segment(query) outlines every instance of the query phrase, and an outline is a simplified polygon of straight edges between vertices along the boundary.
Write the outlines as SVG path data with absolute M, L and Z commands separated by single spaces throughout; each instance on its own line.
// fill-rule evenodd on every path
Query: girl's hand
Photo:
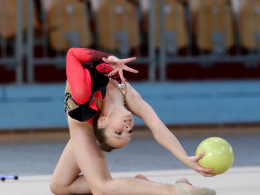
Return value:
M 202 158 L 204 155 L 204 153 L 201 153 L 197 156 L 192 156 L 188 157 L 184 160 L 184 164 L 185 164 L 197 172 L 206 177 L 212 177 L 217 175 L 215 174 L 207 173 L 213 171 L 213 169 L 206 169 L 199 166 L 198 160 Z
M 117 72 L 119 72 L 120 77 L 123 82 L 125 81 L 125 78 L 123 76 L 123 70 L 124 70 L 134 73 L 138 73 L 138 70 L 133 69 L 125 65 L 125 63 L 126 63 L 136 60 L 136 57 L 129 58 L 125 59 L 121 59 L 121 60 L 117 58 L 114 56 L 109 56 L 108 59 L 104 58 L 102 58 L 103 61 L 111 66 L 114 70 L 109 73 L 108 76 L 112 75 Z

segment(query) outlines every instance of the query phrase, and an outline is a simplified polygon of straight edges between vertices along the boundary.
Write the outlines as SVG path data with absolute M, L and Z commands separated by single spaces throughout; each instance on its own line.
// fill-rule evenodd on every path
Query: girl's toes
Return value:
M 148 178 L 141 174 L 137 174 L 139 175 L 135 176 L 135 178 L 146 180 L 148 180 Z
M 185 190 L 186 190 L 190 192 L 192 191 L 194 187 L 190 184 L 188 180 L 184 178 L 182 178 L 178 180 L 175 182 L 175 186 L 176 185 L 180 187 Z
M 190 184 L 188 180 L 184 178 L 182 178 L 178 179 L 175 183 L 175 184 L 182 183 L 186 183 Z

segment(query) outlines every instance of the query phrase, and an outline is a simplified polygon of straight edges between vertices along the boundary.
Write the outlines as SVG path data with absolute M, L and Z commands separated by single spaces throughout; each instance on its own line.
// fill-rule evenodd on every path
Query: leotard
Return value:
M 113 70 L 110 66 L 102 61 L 102 57 L 108 58 L 111 54 L 106 53 L 97 51 L 92 49 L 82 48 L 72 48 L 67 52 L 66 63 L 66 72 L 67 78 L 65 92 L 65 112 L 72 118 L 82 122 L 87 121 L 92 123 L 93 118 L 98 112 L 97 107 L 93 98 L 99 98 L 104 99 L 106 91 L 106 86 L 109 81 L 107 74 Z M 120 75 L 117 73 L 109 77 L 120 84 L 121 82 Z M 81 63 L 85 63 L 88 62 L 93 62 L 93 66 L 88 68 L 84 68 Z

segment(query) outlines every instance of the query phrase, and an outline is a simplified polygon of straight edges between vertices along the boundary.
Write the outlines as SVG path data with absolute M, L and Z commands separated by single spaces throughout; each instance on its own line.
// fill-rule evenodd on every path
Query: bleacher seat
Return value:
M 12 39 L 15 37 L 16 33 L 16 27 L 17 29 L 16 22 L 17 11 L 16 8 L 16 0 L 2 0 L 1 2 L 0 0 L 1 5 L 0 6 L 0 21 L 1 23 L 4 18 L 3 24 L 5 25 L 4 28 L 1 28 L 2 26 L 0 25 L 0 36 L 6 39 Z M 27 16 L 28 12 L 27 5 L 28 1 L 27 0 L 23 0 L 25 1 L 22 1 L 22 30 L 25 31 L 27 30 Z M 33 27 L 35 28 L 39 27 L 39 24 L 35 15 L 37 14 L 34 15 L 33 23 Z M 36 12 L 34 8 L 34 13 L 36 13 Z
M 199 49 L 205 51 L 212 51 L 218 53 L 222 53 L 226 50 L 230 48 L 234 45 L 234 39 L 232 23 L 232 17 L 230 5 L 228 5 L 226 0 L 190 0 L 189 2 L 192 14 L 193 21 L 192 19 L 196 40 L 196 44 Z
M 245 49 L 250 50 L 255 50 L 259 48 L 260 44 L 260 0 L 247 0 L 249 1 L 244 1 L 241 9 L 240 18 L 239 16 L 240 22 L 240 38 L 241 44 Z
M 53 49 L 61 51 L 67 51 L 71 47 L 87 47 L 91 45 L 93 41 L 92 38 L 88 23 L 88 16 L 86 8 L 86 0 L 81 1 L 77 0 L 63 0 L 61 1 L 55 1 L 51 7 L 48 11 L 47 16 L 48 14 L 48 21 L 49 29 L 50 45 Z M 61 14 L 59 17 L 59 13 Z
M 122 54 L 127 55 L 131 49 L 138 47 L 139 43 L 138 36 L 138 22 L 134 3 L 124 0 L 102 0 L 101 3 L 100 10 L 95 14 L 96 26 L 99 37 L 100 44 L 101 48 L 109 51 L 118 50 Z M 110 17 L 113 20 L 110 24 Z
M 172 54 L 177 52 L 180 49 L 187 47 L 187 29 L 185 24 L 184 9 L 183 5 L 175 0 L 166 0 L 165 3 L 164 11 L 165 15 L 165 37 L 167 52 Z M 156 12 L 155 38 L 156 38 L 155 45 L 155 47 L 159 49 L 160 47 L 160 0 L 156 0 L 155 8 Z

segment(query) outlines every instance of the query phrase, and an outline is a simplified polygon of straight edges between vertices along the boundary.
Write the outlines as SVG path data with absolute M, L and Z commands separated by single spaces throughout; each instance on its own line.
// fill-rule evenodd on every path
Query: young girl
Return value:
M 180 179 L 173 185 L 165 185 L 149 181 L 144 175 L 138 175 L 134 178 L 112 179 L 108 167 L 105 155 L 103 151 L 108 151 L 125 146 L 130 141 L 134 124 L 133 114 L 141 118 L 145 122 L 152 132 L 157 141 L 174 155 L 182 162 L 205 177 L 211 177 L 216 175 L 207 173 L 214 169 L 205 169 L 199 166 L 198 161 L 204 154 L 189 157 L 177 139 L 160 120 L 150 105 L 145 102 L 140 96 L 123 77 L 123 70 L 137 73 L 139 72 L 126 66 L 125 63 L 135 60 L 135 58 L 125 59 L 121 60 L 112 55 L 90 49 L 78 48 L 73 48 L 68 51 L 66 69 L 67 77 L 65 99 L 65 109 L 68 121 L 70 133 L 70 139 L 62 154 L 54 172 L 50 185 L 51 191 L 55 194 L 95 194 L 99 195 L 108 194 L 120 195 L 129 194 L 147 194 L 151 195 L 156 194 L 171 194 L 182 195 L 186 194 L 207 195 L 215 195 L 216 191 L 206 188 L 193 187 L 186 179 Z M 82 63 L 93 61 L 93 66 L 89 68 L 83 68 Z M 78 175 L 81 171 L 84 175 Z

